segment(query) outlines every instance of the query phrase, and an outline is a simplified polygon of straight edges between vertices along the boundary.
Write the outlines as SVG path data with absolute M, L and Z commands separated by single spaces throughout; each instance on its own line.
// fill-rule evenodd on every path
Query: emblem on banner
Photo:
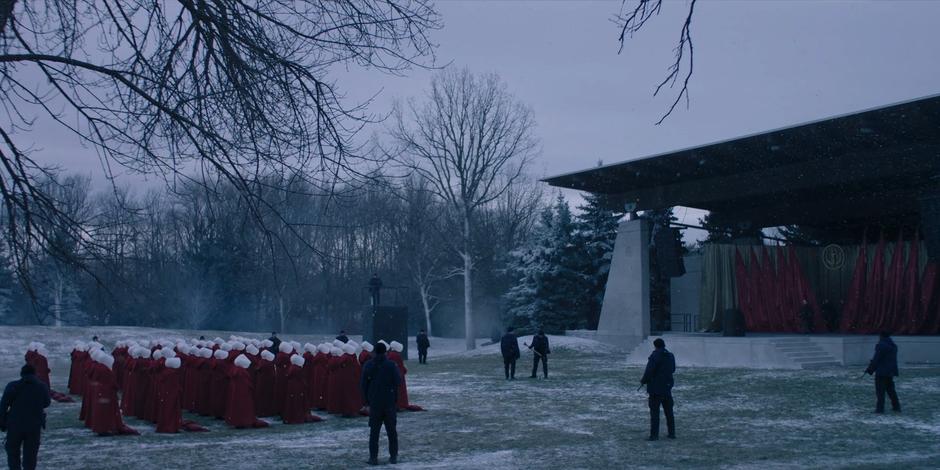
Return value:
M 840 270 L 845 264 L 845 253 L 841 246 L 834 244 L 830 244 L 823 249 L 821 254 L 824 266 L 830 270 Z

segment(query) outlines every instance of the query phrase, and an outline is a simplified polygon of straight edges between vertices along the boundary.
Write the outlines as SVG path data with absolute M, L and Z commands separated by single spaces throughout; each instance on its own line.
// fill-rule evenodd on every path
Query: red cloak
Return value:
M 335 356 L 331 355 L 327 362 L 327 376 L 326 380 L 327 384 L 325 397 L 326 409 L 329 413 L 334 414 L 339 413 L 339 401 L 340 393 L 339 385 L 340 381 L 339 378 L 340 374 L 339 370 L 342 362 L 342 356 Z
M 144 420 L 152 420 L 151 414 L 153 398 L 152 377 L 156 364 L 153 359 L 144 358 L 138 361 L 137 370 L 137 381 L 135 399 L 135 411 L 134 416 Z
M 84 351 L 74 350 L 71 353 L 71 361 L 68 385 L 69 393 L 75 395 L 81 395 L 84 387 L 84 364 L 89 358 L 88 353 Z
M 95 363 L 93 367 L 92 377 L 93 385 L 89 391 L 91 402 L 87 425 L 94 432 L 100 435 L 119 434 L 124 426 L 118 405 L 117 386 L 114 372 L 103 364 Z
M 364 350 L 359 353 L 358 359 L 359 365 L 363 365 L 371 359 L 372 355 L 370 352 Z
M 97 383 L 94 376 L 97 370 L 97 363 L 90 359 L 83 364 L 82 374 L 84 385 L 82 393 L 82 401 L 79 419 L 84 422 L 86 426 L 90 426 L 90 419 L 93 409 L 92 404 L 94 400 L 93 396 Z
M 121 400 L 121 410 L 125 416 L 135 416 L 137 395 L 138 391 L 137 387 L 138 383 L 138 373 L 137 369 L 139 360 L 130 356 L 125 363 L 125 379 L 123 385 Z
M 318 352 L 313 359 L 314 372 L 312 385 L 311 387 L 313 391 L 312 404 L 311 408 L 321 410 L 326 408 L 327 382 L 327 378 L 328 374 L 327 365 L 330 358 L 328 354 L 322 352 Z
M 315 384 L 315 372 L 314 355 L 308 351 L 303 354 L 305 360 L 303 368 L 305 377 L 306 391 L 306 401 L 308 410 L 313 408 L 316 395 Z
M 401 378 L 401 382 L 398 388 L 398 398 L 397 405 L 399 410 L 418 411 L 424 411 L 420 406 L 410 404 L 409 402 L 406 381 L 407 368 L 405 366 L 400 353 L 396 351 L 389 351 L 387 355 L 389 360 L 393 361 L 398 366 Z
M 157 404 L 156 419 L 156 432 L 161 433 L 175 433 L 179 432 L 182 420 L 181 393 L 182 392 L 180 382 L 181 374 L 179 369 L 164 367 L 156 377 L 156 400 Z
M 203 362 L 199 364 L 196 385 L 196 412 L 202 416 L 210 416 L 212 413 L 212 402 L 211 391 L 212 373 L 213 363 L 217 360 L 213 357 L 209 358 L 203 358 Z
M 227 405 L 225 416 L 226 423 L 238 429 L 249 428 L 266 427 L 267 423 L 258 419 L 255 414 L 254 393 L 254 388 L 249 370 L 236 366 L 227 371 L 229 376 Z
M 285 424 L 301 424 L 315 421 L 319 421 L 319 418 L 311 415 L 307 407 L 306 394 L 306 385 L 305 374 L 302 368 L 292 364 L 286 370 L 284 381 L 285 395 L 281 415 L 282 419 Z
M 212 366 L 212 370 L 210 386 L 210 399 L 211 416 L 220 419 L 224 419 L 228 392 L 228 372 L 230 368 L 234 366 L 225 360 L 216 359 Z
M 337 383 L 336 387 L 338 394 L 336 401 L 336 405 L 337 413 L 345 417 L 350 417 L 357 416 L 363 405 L 359 388 L 359 381 L 361 374 L 361 368 L 358 362 L 357 357 L 353 354 L 345 354 L 340 356 L 339 366 L 336 370 L 337 378 L 335 379 Z
M 254 403 L 256 416 L 265 417 L 277 415 L 278 413 L 275 403 L 275 391 L 276 369 L 273 361 L 262 360 L 254 365 L 255 371 L 253 392 L 254 390 Z
M 290 359 L 290 354 L 278 352 L 275 358 L 274 363 L 276 370 L 274 384 L 274 406 L 277 413 L 281 413 L 285 394 L 286 376 L 287 369 L 291 366 Z
M 190 412 L 197 410 L 196 405 L 199 380 L 200 368 L 205 359 L 201 357 L 192 355 L 186 355 L 185 358 L 181 355 L 183 375 L 182 392 L 182 408 Z

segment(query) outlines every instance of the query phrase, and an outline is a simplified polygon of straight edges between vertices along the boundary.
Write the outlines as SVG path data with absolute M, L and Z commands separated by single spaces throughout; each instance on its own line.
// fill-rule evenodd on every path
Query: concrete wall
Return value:
M 777 349 L 773 339 L 792 337 L 797 335 L 776 335 L 737 337 L 724 337 L 711 334 L 668 334 L 663 336 L 667 344 L 667 348 L 675 354 L 679 365 L 693 367 L 703 367 L 767 369 L 792 369 L 802 367 Z M 836 361 L 845 366 L 857 366 L 864 368 L 872 357 L 878 336 L 857 336 L 853 335 L 837 336 L 814 335 L 807 337 L 815 344 L 834 357 Z M 900 366 L 922 364 L 940 364 L 940 336 L 898 336 L 893 338 L 899 349 L 899 362 Z M 638 345 L 628 357 L 628 364 L 643 365 L 653 348 L 651 336 Z
M 679 329 L 683 318 L 677 314 L 691 314 L 697 316 L 700 311 L 700 304 L 702 277 L 702 255 L 696 254 L 684 257 L 684 263 L 687 273 L 680 277 L 671 279 L 670 284 L 670 303 L 673 316 L 673 328 Z M 694 320 L 691 325 L 693 332 L 696 328 L 697 324 Z
M 797 369 L 801 366 L 779 352 L 769 338 L 739 337 L 722 337 L 711 334 L 665 335 L 666 348 L 675 354 L 677 365 L 691 367 L 708 367 L 762 369 Z M 652 338 L 647 338 L 628 358 L 628 363 L 639 365 L 645 364 L 648 356 L 653 350 Z
M 649 283 L 649 248 L 650 224 L 646 219 L 624 221 L 619 226 L 612 257 L 598 328 L 595 337 L 598 341 L 630 349 L 650 335 Z
M 874 350 L 879 338 L 875 335 L 870 336 L 855 335 L 851 336 L 813 336 L 813 341 L 846 365 L 866 366 L 874 354 Z M 899 364 L 940 364 L 940 336 L 895 336 L 891 337 L 898 346 L 898 358 Z

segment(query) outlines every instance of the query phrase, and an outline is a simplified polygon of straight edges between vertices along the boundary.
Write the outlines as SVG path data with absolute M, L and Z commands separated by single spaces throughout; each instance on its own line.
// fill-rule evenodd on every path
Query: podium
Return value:
M 389 343 L 396 340 L 403 345 L 402 358 L 408 360 L 408 307 L 388 306 L 372 306 L 364 319 L 363 339 L 375 344 L 382 339 Z

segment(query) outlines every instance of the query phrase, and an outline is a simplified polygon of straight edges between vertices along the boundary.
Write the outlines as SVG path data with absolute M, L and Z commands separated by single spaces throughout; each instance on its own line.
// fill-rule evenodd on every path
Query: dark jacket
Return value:
M 866 371 L 866 373 L 882 377 L 893 377 L 898 376 L 897 353 L 898 349 L 896 345 L 890 337 L 886 338 L 882 338 L 875 347 L 875 353 Z
M 48 407 L 51 401 L 48 387 L 37 379 L 36 375 L 28 375 L 19 380 L 11 382 L 7 385 L 0 400 L 0 422 L 3 428 L 11 432 L 25 433 L 36 432 L 45 427 L 45 416 L 44 409 Z
M 533 349 L 540 354 L 544 356 L 545 355 L 550 354 L 549 343 L 548 337 L 543 334 L 541 335 L 534 335 L 530 349 Z
M 504 360 L 516 360 L 521 356 L 516 335 L 512 333 L 505 333 L 501 339 L 501 352 Z
M 273 344 L 273 345 L 270 349 L 272 353 L 276 353 L 275 354 L 279 352 L 279 347 L 281 343 L 281 340 L 276 336 L 272 335 L 269 339 Z
M 395 409 L 397 401 L 397 390 L 401 380 L 398 369 L 395 363 L 387 359 L 386 354 L 376 354 L 363 367 L 360 384 L 361 393 L 366 405 L 376 409 Z
M 346 335 L 342 334 L 338 336 L 335 339 L 340 341 L 344 343 L 348 343 L 349 341 L 349 339 Z
M 427 350 L 430 346 L 429 337 L 425 334 L 418 334 L 416 338 L 416 342 L 418 350 Z
M 673 374 L 675 371 L 675 359 L 673 354 L 664 348 L 657 349 L 649 356 L 648 362 L 640 384 L 647 384 L 647 391 L 649 395 L 664 396 L 671 396 L 671 391 L 674 385 Z

